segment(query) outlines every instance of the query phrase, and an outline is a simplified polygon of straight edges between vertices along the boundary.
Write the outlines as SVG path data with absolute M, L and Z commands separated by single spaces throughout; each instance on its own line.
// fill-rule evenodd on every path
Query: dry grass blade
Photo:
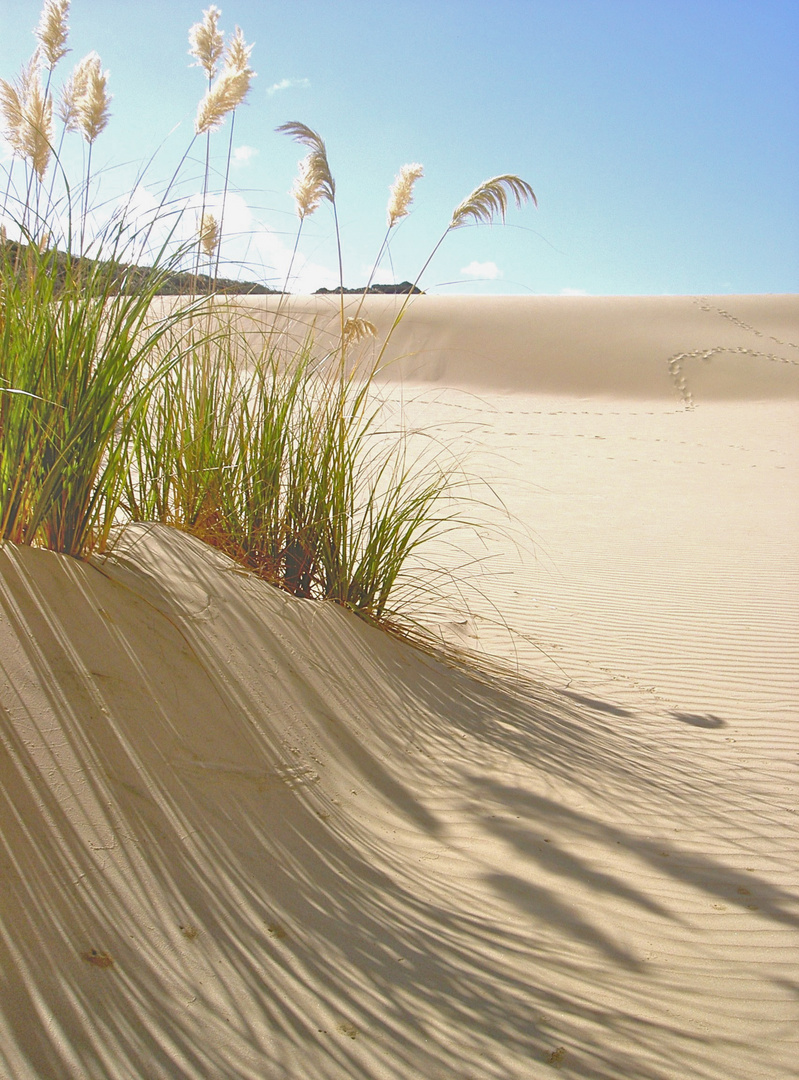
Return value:
M 537 206 L 537 199 L 531 186 L 517 176 L 507 174 L 492 178 L 480 185 L 454 210 L 449 229 L 454 229 L 470 223 L 491 223 L 497 214 L 504 223 L 507 210 L 509 193 L 515 198 L 517 209 L 530 199 Z
M 276 128 L 276 132 L 287 134 L 292 138 L 309 149 L 310 153 L 305 160 L 306 175 L 309 183 L 313 184 L 319 194 L 319 198 L 324 198 L 333 203 L 335 199 L 335 183 L 330 171 L 325 144 L 319 135 L 310 128 L 299 122 L 288 122 Z

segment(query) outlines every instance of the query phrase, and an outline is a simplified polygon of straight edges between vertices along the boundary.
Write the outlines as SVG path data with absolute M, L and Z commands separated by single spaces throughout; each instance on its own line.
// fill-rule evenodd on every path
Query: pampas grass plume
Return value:
M 190 55 L 196 58 L 196 63 L 191 66 L 202 66 L 210 81 L 215 77 L 218 63 L 224 53 L 224 41 L 222 32 L 218 28 L 218 23 L 222 13 L 215 5 L 211 5 L 208 9 L 204 11 L 202 21 L 192 26 L 189 32 Z
M 24 126 L 24 104 L 26 80 L 28 75 L 28 69 L 24 67 L 16 86 L 5 80 L 0 80 L 0 112 L 2 112 L 4 133 L 14 153 L 24 157 L 25 153 L 22 134 Z
M 51 154 L 52 130 L 52 98 L 44 93 L 40 78 L 40 55 L 38 47 L 30 62 L 23 68 L 16 85 L 0 79 L 0 111 L 4 115 L 6 135 L 14 153 L 28 160 L 40 180 L 44 177 Z
M 354 344 L 367 338 L 375 338 L 377 335 L 377 330 L 374 324 L 365 318 L 357 317 L 348 317 L 344 323 L 343 334 L 343 340 L 345 345 Z
M 66 131 L 79 131 L 78 122 L 77 102 L 85 91 L 85 72 L 81 62 L 76 66 L 63 84 L 58 104 L 58 114 L 65 126 Z
M 74 101 L 76 125 L 88 143 L 92 144 L 107 125 L 109 118 L 108 108 L 111 98 L 106 89 L 109 71 L 102 72 L 100 56 L 95 52 L 91 52 L 80 64 L 80 71 L 75 73 L 75 88 L 77 92 Z
M 201 250 L 209 257 L 213 256 L 216 250 L 220 236 L 219 224 L 214 215 L 209 212 L 204 212 L 201 217 L 198 231 Z
M 29 150 L 28 156 L 32 167 L 41 182 L 44 177 L 52 151 L 53 125 L 53 104 L 50 95 L 45 96 L 43 89 L 37 80 L 34 86 L 32 95 L 27 103 L 26 113 L 28 122 Z
M 52 70 L 60 59 L 69 51 L 66 47 L 66 43 L 69 29 L 67 19 L 71 0 L 46 0 L 43 8 L 38 26 L 34 32 L 41 44 L 41 48 L 49 69 Z
M 288 122 L 275 129 L 279 133 L 284 133 L 289 135 L 296 141 L 308 147 L 311 152 L 305 160 L 307 173 L 318 187 L 318 199 L 323 198 L 334 204 L 335 200 L 335 183 L 329 168 L 325 144 L 319 135 L 309 127 L 299 122 Z
M 390 190 L 390 197 L 387 210 L 388 227 L 392 228 L 398 220 L 407 215 L 412 201 L 414 183 L 424 175 L 423 166 L 417 163 L 402 166 Z
M 250 83 L 255 74 L 246 62 L 252 46 L 244 46 L 242 41 L 242 49 L 237 48 L 234 59 L 238 62 L 244 55 L 244 66 L 236 67 L 226 63 L 221 74 L 201 100 L 195 121 L 195 133 L 200 135 L 220 127 L 226 116 L 237 108 L 244 100 L 250 88 Z
M 225 68 L 237 72 L 248 72 L 251 78 L 255 74 L 249 66 L 249 60 L 254 44 L 246 44 L 241 28 L 236 27 L 235 33 L 230 39 L 225 56 Z
M 310 154 L 299 162 L 299 170 L 290 193 L 295 201 L 298 215 L 301 220 L 310 215 L 317 209 L 322 198 L 322 187 L 319 177 L 313 167 L 313 156 Z
M 488 180 L 479 186 L 454 210 L 449 228 L 454 229 L 470 223 L 491 223 L 497 213 L 504 224 L 508 201 L 508 193 L 513 194 L 518 209 L 529 199 L 537 206 L 537 199 L 531 186 L 517 176 L 506 174 Z
M 86 104 L 94 78 L 93 73 L 100 74 L 100 58 L 94 51 L 78 62 L 62 88 L 57 112 L 65 125 L 66 131 L 84 133 Z
M 200 135 L 220 127 L 228 113 L 234 110 L 241 101 L 249 88 L 249 81 L 246 77 L 225 71 L 217 80 L 200 102 L 195 122 L 195 133 Z

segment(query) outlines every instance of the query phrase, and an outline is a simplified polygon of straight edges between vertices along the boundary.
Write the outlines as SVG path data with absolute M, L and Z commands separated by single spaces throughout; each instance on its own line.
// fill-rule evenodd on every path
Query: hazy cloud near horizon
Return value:
M 460 272 L 466 276 L 491 280 L 495 280 L 502 277 L 502 272 L 494 261 L 480 262 L 474 260 L 467 265 L 461 268 Z

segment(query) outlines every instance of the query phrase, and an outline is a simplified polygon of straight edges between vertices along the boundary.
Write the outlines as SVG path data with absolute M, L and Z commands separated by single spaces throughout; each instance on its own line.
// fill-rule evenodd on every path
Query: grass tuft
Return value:
M 411 625 L 395 599 L 415 589 L 404 577 L 417 550 L 458 523 L 450 504 L 454 474 L 433 454 L 426 460 L 411 451 L 409 433 L 386 435 L 373 380 L 391 334 L 376 346 L 374 363 L 360 363 L 356 350 L 376 337 L 375 326 L 357 312 L 345 319 L 342 256 L 333 179 L 323 138 L 301 122 L 290 122 L 277 129 L 307 148 L 293 193 L 299 219 L 295 253 L 305 218 L 328 202 L 333 214 L 341 284 L 340 335 L 334 349 L 321 356 L 311 336 L 297 349 L 280 329 L 271 330 L 261 351 L 253 351 L 237 321 L 235 304 L 196 295 L 201 255 L 209 258 L 212 283 L 219 265 L 235 116 L 255 76 L 241 29 L 225 44 L 214 4 L 189 33 L 190 54 L 207 77 L 191 140 L 149 224 L 134 226 L 124 210 L 98 231 L 90 211 L 92 149 L 109 121 L 107 77 L 95 52 L 80 62 L 62 86 L 57 110 L 51 85 L 55 67 L 67 52 L 69 0 L 46 0 L 38 30 L 39 48 L 14 84 L 0 79 L 0 119 L 13 151 L 0 216 L 0 538 L 83 557 L 106 548 L 112 529 L 130 522 L 160 522 L 190 532 L 297 597 L 331 600 L 378 624 L 408 633 Z M 527 182 L 505 174 L 483 184 L 459 205 L 421 272 L 452 228 L 505 216 L 509 195 L 519 204 L 535 197 Z M 205 135 L 200 210 L 188 246 L 176 240 L 188 203 L 172 194 L 196 139 Z M 389 246 L 393 227 L 408 215 L 421 164 L 403 165 L 391 189 L 386 229 L 370 282 Z M 54 143 L 54 111 L 61 123 L 60 140 L 76 132 L 88 145 L 82 181 L 71 186 Z M 219 214 L 210 213 L 211 135 L 231 115 Z M 193 292 L 168 303 L 155 301 L 187 262 L 193 266 Z M 154 235 L 166 237 L 152 252 Z

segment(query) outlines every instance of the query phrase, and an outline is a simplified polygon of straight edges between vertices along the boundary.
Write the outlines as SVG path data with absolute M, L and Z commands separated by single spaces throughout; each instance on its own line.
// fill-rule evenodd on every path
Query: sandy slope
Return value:
M 561 319 L 562 352 L 547 360 L 539 391 L 518 371 L 517 385 L 449 390 L 388 388 L 389 403 L 403 399 L 411 421 L 452 441 L 534 535 L 532 545 L 496 544 L 475 580 L 473 619 L 451 632 L 517 662 L 528 678 L 487 680 L 449 669 L 361 624 L 341 609 L 298 601 L 269 588 L 187 537 L 159 528 L 130 529 L 110 558 L 93 566 L 7 545 L 0 550 L 0 872 L 0 1074 L 14 1078 L 406 1078 L 518 1080 L 559 1074 L 590 1080 L 788 1080 L 799 1062 L 799 891 L 796 854 L 797 652 L 799 600 L 796 437 L 799 394 L 788 299 L 749 298 L 715 319 L 739 335 L 728 348 L 750 348 L 754 325 L 781 359 L 722 353 L 694 363 L 693 409 L 686 409 L 667 368 L 675 353 L 714 348 L 691 321 L 702 306 L 679 297 L 681 315 L 652 330 L 652 301 L 637 304 L 651 331 L 652 371 L 643 379 L 625 351 L 631 313 L 606 323 L 597 351 L 616 335 L 605 386 L 585 386 L 569 367 L 581 298 L 546 325 L 553 342 Z M 493 603 L 505 611 L 512 633 L 491 623 Z
M 366 317 L 376 326 L 381 346 L 398 315 L 404 312 L 381 359 L 385 379 L 493 391 L 564 395 L 675 399 L 675 389 L 685 380 L 687 393 L 706 399 L 769 399 L 799 396 L 799 300 L 794 295 L 699 297 L 424 296 L 411 298 L 379 296 L 345 297 L 344 315 Z M 277 325 L 281 341 L 291 340 L 298 348 L 311 332 L 320 350 L 335 347 L 341 321 L 339 297 L 327 296 L 279 298 L 266 296 L 221 301 L 224 310 L 238 312 L 255 345 L 276 342 L 270 331 Z

